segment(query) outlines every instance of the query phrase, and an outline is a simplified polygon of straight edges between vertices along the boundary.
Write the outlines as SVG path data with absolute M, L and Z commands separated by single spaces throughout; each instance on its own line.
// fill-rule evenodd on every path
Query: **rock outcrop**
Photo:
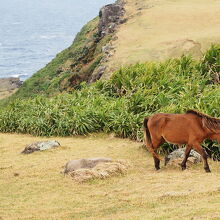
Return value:
M 0 78 L 0 92 L 9 91 L 19 88 L 22 84 L 22 80 L 21 82 L 20 79 L 16 77 L 12 77 L 8 78 Z
M 117 25 L 120 24 L 124 23 L 126 20 L 122 18 L 125 12 L 122 1 L 117 1 L 117 2 L 113 4 L 109 4 L 101 8 L 100 12 L 99 13 L 100 21 L 98 27 L 98 34 L 101 38 L 102 37 L 109 33 L 113 33 L 116 29 Z
M 125 18 L 124 17 L 125 11 L 124 6 L 124 2 L 121 0 L 119 0 L 115 2 L 117 3 L 107 5 L 101 8 L 99 14 L 98 35 L 98 41 L 99 41 L 104 37 L 109 34 L 113 34 L 117 29 L 117 27 L 121 24 L 125 23 L 127 19 Z M 105 63 L 108 62 L 109 58 L 114 55 L 115 50 L 114 49 L 114 48 L 110 42 L 107 43 L 107 44 L 102 47 L 102 58 L 100 61 L 99 65 L 94 70 L 91 76 L 88 81 L 90 82 L 94 82 L 100 79 L 105 72 L 106 71 L 106 67 Z M 117 36 L 113 36 L 112 37 L 111 41 L 112 40 Z

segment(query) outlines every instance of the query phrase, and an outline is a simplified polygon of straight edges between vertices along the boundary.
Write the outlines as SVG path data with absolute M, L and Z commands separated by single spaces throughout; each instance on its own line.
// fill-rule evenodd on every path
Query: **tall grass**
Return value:
M 108 81 L 99 81 L 91 85 L 81 84 L 80 90 L 75 91 L 71 94 L 61 94 L 51 98 L 40 96 L 31 99 L 23 100 L 18 99 L 12 102 L 11 104 L 0 110 L 0 132 L 15 132 L 46 136 L 57 135 L 61 136 L 76 135 L 82 135 L 94 132 L 114 132 L 117 137 L 127 137 L 138 140 L 142 140 L 142 122 L 144 117 L 152 114 L 158 112 L 181 113 L 188 109 L 196 109 L 216 117 L 220 117 L 220 86 L 212 81 L 212 76 L 213 72 L 219 71 L 219 60 L 220 55 L 219 50 L 220 46 L 213 46 L 204 56 L 201 61 L 195 61 L 191 57 L 185 56 L 160 63 L 149 63 L 137 64 L 122 68 L 113 74 L 112 78 Z M 220 157 L 220 149 L 218 145 L 211 143 L 206 144 L 207 149 L 214 149 L 213 153 L 216 157 Z

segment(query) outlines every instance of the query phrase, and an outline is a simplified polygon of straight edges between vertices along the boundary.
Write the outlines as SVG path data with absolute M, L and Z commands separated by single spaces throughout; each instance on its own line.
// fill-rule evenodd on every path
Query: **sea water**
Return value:
M 80 1 L 76 0 L 8 0 L 10 1 L 0 0 L 0 78 L 9 77 L 20 77 L 21 80 L 24 80 L 43 67 L 54 58 L 56 54 L 71 45 L 77 32 L 79 32 L 83 25 L 93 18 L 98 15 L 99 9 L 106 4 L 112 3 L 116 0 L 84 0 Z

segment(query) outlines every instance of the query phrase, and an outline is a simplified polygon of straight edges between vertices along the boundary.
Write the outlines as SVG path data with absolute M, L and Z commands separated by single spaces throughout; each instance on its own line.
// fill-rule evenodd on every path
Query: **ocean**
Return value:
M 56 54 L 71 45 L 77 32 L 79 32 L 83 25 L 96 16 L 97 16 L 101 7 L 107 4 L 115 2 L 115 0 L 84 0 L 80 1 L 76 0 L 9 0 L 11 1 L 0 0 L 0 78 L 9 77 L 19 77 L 22 81 L 28 78 L 37 71 L 42 68 L 55 57 Z

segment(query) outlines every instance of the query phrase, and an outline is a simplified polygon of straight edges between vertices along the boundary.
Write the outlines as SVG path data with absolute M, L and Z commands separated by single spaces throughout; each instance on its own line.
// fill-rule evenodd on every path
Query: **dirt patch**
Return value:
M 18 89 L 14 89 L 14 90 L 7 91 L 3 91 L 1 92 L 0 90 L 0 99 L 3 99 L 8 97 L 15 93 Z

